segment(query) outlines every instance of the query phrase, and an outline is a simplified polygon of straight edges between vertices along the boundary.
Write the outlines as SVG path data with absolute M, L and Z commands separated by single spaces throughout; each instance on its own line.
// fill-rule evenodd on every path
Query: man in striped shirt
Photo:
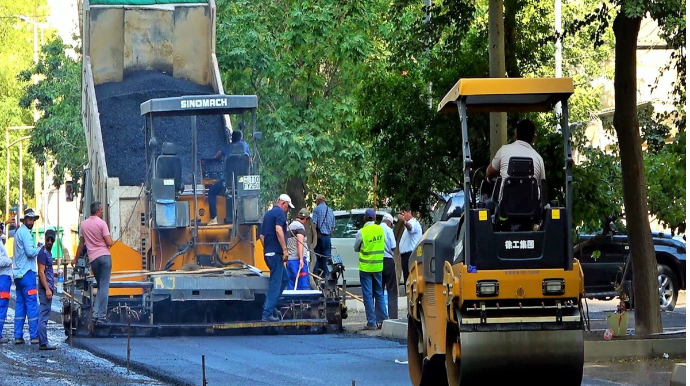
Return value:
M 316 198 L 317 205 L 312 215 L 312 219 L 316 226 L 319 234 L 317 237 L 317 244 L 314 250 L 316 254 L 317 262 L 314 269 L 314 274 L 318 275 L 325 279 L 329 271 L 328 268 L 328 261 L 331 255 L 331 234 L 335 226 L 335 220 L 333 210 L 327 206 L 325 196 L 319 193 Z

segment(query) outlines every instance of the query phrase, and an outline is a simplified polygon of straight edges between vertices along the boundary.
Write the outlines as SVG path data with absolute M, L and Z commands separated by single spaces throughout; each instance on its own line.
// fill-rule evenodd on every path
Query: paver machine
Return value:
M 461 124 L 465 211 L 460 217 L 437 222 L 424 234 L 409 262 L 409 277 L 406 283 L 408 304 L 408 329 L 407 342 L 410 379 L 413 385 L 494 385 L 512 383 L 535 385 L 581 385 L 584 364 L 583 273 L 577 260 L 573 259 L 571 226 L 572 200 L 572 163 L 568 117 L 568 98 L 573 92 L 573 81 L 567 78 L 545 79 L 460 79 L 437 106 L 440 113 L 459 113 Z M 532 158 L 514 157 L 510 159 L 507 178 L 496 180 L 490 200 L 483 201 L 471 181 L 472 161 L 468 136 L 467 114 L 474 112 L 549 112 L 559 102 L 563 105 L 559 128 L 564 137 L 565 161 L 564 204 L 547 198 L 545 181 L 537 181 L 533 174 Z
M 118 262 L 117 269 L 113 268 L 107 322 L 92 324 L 89 311 L 94 301 L 92 290 L 97 285 L 90 276 L 84 255 L 80 259 L 73 284 L 79 293 L 63 312 L 64 327 L 79 335 L 107 336 L 131 333 L 135 335 L 165 334 L 197 331 L 206 332 L 268 328 L 291 332 L 299 331 L 318 332 L 342 329 L 342 320 L 346 315 L 345 302 L 337 282 L 343 275 L 343 265 L 331 261 L 331 273 L 315 290 L 284 290 L 276 310 L 281 320 L 277 322 L 261 322 L 261 314 L 269 280 L 263 257 L 263 248 L 259 239 L 259 226 L 262 219 L 261 186 L 257 156 L 252 160 L 239 143 L 233 144 L 231 153 L 224 158 L 198 159 L 197 138 L 204 130 L 219 129 L 197 126 L 197 116 L 228 114 L 250 119 L 250 128 L 255 140 L 260 140 L 260 133 L 255 131 L 257 100 L 256 95 L 222 95 L 218 94 L 151 99 L 141 104 L 141 116 L 145 119 L 146 165 L 132 165 L 147 168 L 147 177 L 143 197 L 145 209 L 140 221 L 151 241 L 146 254 L 142 255 L 118 241 L 111 249 L 113 260 Z M 191 148 L 181 148 L 171 142 L 158 143 L 156 122 L 174 116 L 188 116 L 191 121 Z M 208 188 L 221 178 L 225 178 L 225 190 L 218 198 L 218 224 L 208 224 Z M 181 152 L 192 152 L 192 185 L 183 184 Z M 149 269 L 141 271 L 142 259 Z

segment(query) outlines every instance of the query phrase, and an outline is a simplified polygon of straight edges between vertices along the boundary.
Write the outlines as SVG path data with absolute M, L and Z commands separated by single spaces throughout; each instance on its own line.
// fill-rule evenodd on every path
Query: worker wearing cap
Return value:
M 286 214 L 289 208 L 294 208 L 290 197 L 286 194 L 281 194 L 274 207 L 265 213 L 260 229 L 260 239 L 262 243 L 264 251 L 264 259 L 270 271 L 269 287 L 264 305 L 262 317 L 262 321 L 276 321 L 280 320 L 275 316 L 275 307 L 282 292 L 287 285 L 288 277 L 284 264 L 288 258 L 288 252 L 286 244 L 287 228 L 287 223 Z
M 316 254 L 317 263 L 314 268 L 314 274 L 321 275 L 324 279 L 329 274 L 328 261 L 331 255 L 331 234 L 335 226 L 335 222 L 333 210 L 328 207 L 326 203 L 326 199 L 324 195 L 320 194 L 315 197 L 317 205 L 313 213 L 312 218 L 317 228 L 317 244 L 314 250 Z
M 29 208 L 24 213 L 24 219 L 23 223 L 15 233 L 13 274 L 16 291 L 15 314 L 14 334 L 15 344 L 24 344 L 23 335 L 23 331 L 25 319 L 28 318 L 29 330 L 30 334 L 31 344 L 38 344 L 38 306 L 36 282 L 37 266 L 36 259 L 40 250 L 45 247 L 37 248 L 34 244 L 34 240 L 31 233 L 34 223 L 39 217 L 33 210 Z
M 54 350 L 57 348 L 48 344 L 47 327 L 48 321 L 50 317 L 52 301 L 53 295 L 55 291 L 53 265 L 53 258 L 51 252 L 53 246 L 56 238 L 56 232 L 51 229 L 46 231 L 44 238 L 45 240 L 45 248 L 42 248 L 37 257 L 39 281 L 38 289 L 39 307 L 39 320 L 38 324 L 39 346 L 39 350 Z
M 309 278 L 308 267 L 306 260 L 308 254 L 305 223 L 309 220 L 310 215 L 307 209 L 303 208 L 299 212 L 296 218 L 288 227 L 288 239 L 287 243 L 288 255 L 287 267 L 288 273 L 288 289 L 295 289 L 295 281 L 297 281 L 297 290 L 307 290 L 311 289 Z
M 385 237 L 384 262 L 382 274 L 382 280 L 384 288 L 387 292 L 388 308 L 388 316 L 392 319 L 398 319 L 398 283 L 395 262 L 393 252 L 397 247 L 395 236 L 392 228 L 394 219 L 391 214 L 387 213 L 383 217 L 381 227 L 383 228 Z
M 3 330 L 10 299 L 10 290 L 12 282 L 12 261 L 7 252 L 4 244 L 0 243 L 0 343 L 4 344 L 9 342 L 9 339 L 1 336 Z M 4 224 L 0 222 L 0 234 L 4 233 Z
M 375 223 L 376 214 L 373 209 L 366 209 L 364 216 L 365 225 L 356 233 L 354 248 L 355 252 L 359 252 L 359 262 L 358 266 L 361 286 L 367 320 L 366 330 L 376 330 L 388 316 L 384 304 L 383 297 L 382 276 L 385 245 L 385 236 L 383 228 L 379 225 Z

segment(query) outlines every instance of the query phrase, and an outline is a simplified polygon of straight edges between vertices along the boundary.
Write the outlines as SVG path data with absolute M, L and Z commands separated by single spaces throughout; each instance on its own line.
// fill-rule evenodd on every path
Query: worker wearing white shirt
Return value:
M 386 213 L 383 217 L 381 224 L 381 226 L 384 230 L 385 247 L 384 252 L 384 263 L 382 279 L 384 288 L 387 292 L 388 308 L 388 315 L 390 319 L 398 319 L 398 283 L 395 262 L 393 252 L 397 247 L 394 233 L 392 228 L 394 219 L 390 214 Z
M 418 220 L 414 218 L 409 207 L 405 207 L 398 216 L 398 220 L 404 222 L 405 230 L 400 241 L 399 249 L 401 257 L 401 261 L 404 280 L 405 284 L 409 275 L 409 261 L 412 251 L 414 250 L 421 239 L 422 235 L 422 229 Z

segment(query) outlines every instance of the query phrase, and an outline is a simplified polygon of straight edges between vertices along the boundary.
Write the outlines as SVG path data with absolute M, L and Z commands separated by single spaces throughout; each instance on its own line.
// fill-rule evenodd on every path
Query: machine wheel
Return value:
M 446 373 L 444 359 L 437 355 L 430 360 L 425 359 L 427 355 L 426 345 L 423 340 L 425 333 L 424 315 L 420 313 L 421 325 L 408 316 L 408 365 L 411 381 L 413 386 L 444 386 L 448 385 L 446 377 Z M 418 352 L 420 344 L 422 348 L 422 353 Z M 418 335 L 421 330 L 422 336 Z
M 422 376 L 423 361 L 425 356 L 426 348 L 422 349 L 422 353 L 419 352 L 419 348 L 425 346 L 420 336 L 418 329 L 421 330 L 421 325 L 415 321 L 412 317 L 408 316 L 407 344 L 408 354 L 408 368 L 412 385 L 416 386 L 420 385 Z
M 678 295 L 678 281 L 675 274 L 673 272 L 668 266 L 661 264 L 658 267 L 658 282 L 660 301 L 660 306 L 662 311 L 672 311 L 675 307 Z
M 460 347 L 458 334 L 453 325 L 449 323 L 447 328 L 446 337 L 446 344 L 445 367 L 447 375 L 448 386 L 460 386 L 460 380 L 461 368 L 460 365 L 460 357 L 454 362 L 454 346 L 456 351 L 459 351 Z

